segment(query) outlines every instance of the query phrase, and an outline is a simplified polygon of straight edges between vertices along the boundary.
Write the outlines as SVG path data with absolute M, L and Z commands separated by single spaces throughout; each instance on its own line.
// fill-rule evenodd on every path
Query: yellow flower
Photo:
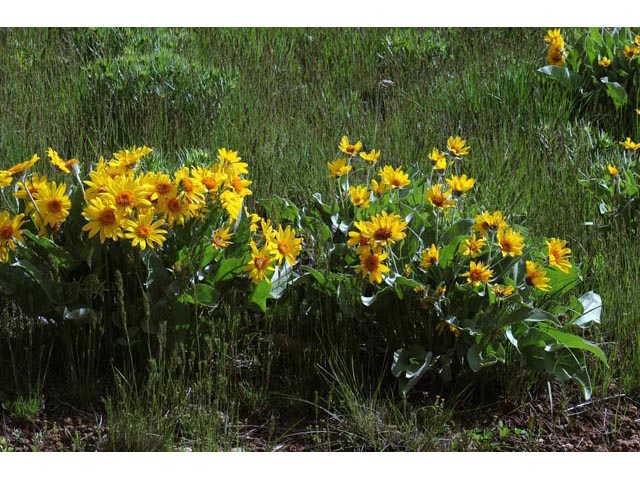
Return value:
M 33 198 L 43 186 L 47 184 L 47 180 L 46 176 L 41 176 L 35 172 L 30 178 L 24 181 L 24 187 L 22 182 L 18 183 L 18 188 L 14 195 L 17 198 L 25 201 L 30 200 L 29 196 L 25 190 L 25 186 Z
M 219 165 L 216 165 L 210 168 L 205 168 L 200 166 L 192 167 L 191 173 L 195 181 L 201 183 L 206 189 L 208 194 L 211 196 L 215 195 L 227 179 L 228 175 L 220 171 Z
M 640 109 L 635 109 L 636 114 L 639 115 L 640 115 Z
M 234 234 L 229 232 L 229 226 L 217 230 L 213 233 L 212 240 L 212 246 L 216 249 L 220 249 L 225 248 L 232 244 L 230 240 Z
M 257 213 L 249 213 L 245 206 L 245 213 L 248 218 L 250 222 L 250 232 L 252 233 L 256 233 L 258 228 L 258 223 L 260 222 L 261 218 Z
M 460 334 L 460 329 L 452 323 L 445 321 L 441 321 L 437 324 L 436 329 L 437 333 L 441 336 L 447 332 L 453 334 L 457 338 Z
M 246 196 L 252 195 L 252 191 L 246 187 L 251 186 L 252 181 L 244 179 L 239 176 L 232 176 L 227 178 L 227 186 L 231 188 L 238 197 L 243 198 Z
M 51 148 L 48 148 L 47 155 L 50 159 L 52 165 L 59 171 L 66 174 L 70 173 L 70 168 L 75 165 L 78 165 L 78 160 L 74 158 L 67 161 L 62 160 L 58 153 Z
M 603 67 L 605 68 L 610 66 L 612 62 L 607 56 L 603 56 L 599 61 L 598 64 Z
M 567 57 L 569 53 L 565 47 L 564 42 L 561 37 L 555 40 L 549 47 L 547 54 L 547 59 L 550 65 L 559 66 L 563 66 Z
M 388 185 L 391 189 L 399 188 L 403 188 L 411 183 L 410 182 L 408 174 L 404 173 L 401 167 L 395 169 L 391 166 L 386 165 L 382 168 L 379 173 L 382 182 Z
M 431 152 L 431 153 L 428 154 L 428 158 L 435 164 L 437 164 L 444 161 L 446 166 L 446 158 L 445 154 L 434 147 Z
M 101 245 L 109 238 L 115 241 L 122 237 L 122 214 L 118 212 L 114 204 L 104 200 L 100 197 L 91 199 L 82 214 L 89 222 L 81 228 L 84 231 L 88 231 L 88 237 L 92 238 L 99 233 Z
M 475 257 L 482 249 L 486 245 L 486 241 L 482 237 L 478 239 L 474 233 L 472 236 L 464 241 L 462 254 L 466 256 L 471 256 L 471 258 L 475 258 Z
M 112 178 L 109 174 L 108 167 L 102 162 L 102 166 L 99 165 L 97 169 L 89 173 L 89 179 L 82 182 L 89 187 L 85 189 L 85 199 L 90 200 L 98 196 L 107 191 L 107 187 L 108 181 Z M 103 161 L 105 159 L 101 158 L 100 160 Z
M 177 196 L 176 197 L 168 198 L 166 204 L 158 208 L 158 212 L 164 215 L 171 227 L 175 224 L 184 225 L 186 221 L 194 217 L 199 209 L 198 205 L 192 203 L 188 198 Z
M 133 247 L 139 246 L 141 250 L 145 250 L 147 247 L 154 248 L 161 245 L 165 242 L 167 231 L 161 228 L 164 224 L 164 219 L 153 221 L 154 215 L 152 211 L 138 216 L 136 220 L 128 220 L 126 223 L 126 232 L 123 237 L 131 240 Z
M 450 152 L 454 155 L 458 157 L 469 155 L 470 147 L 466 145 L 466 141 L 457 135 L 456 137 L 449 137 L 447 143 L 447 147 Z
M 52 228 L 57 229 L 63 221 L 67 218 L 71 204 L 70 200 L 66 193 L 67 186 L 63 183 L 58 186 L 55 181 L 44 185 L 34 197 L 36 205 L 42 217 L 44 224 Z
M 368 153 L 362 152 L 360 153 L 360 157 L 364 160 L 368 162 L 373 163 L 377 162 L 381 154 L 381 152 L 374 149 Z
M 219 167 L 221 172 L 230 176 L 237 176 L 243 174 L 248 174 L 248 164 L 240 161 L 241 157 L 238 156 L 238 152 L 224 148 L 220 148 L 218 151 L 218 157 Z
M 640 47 L 640 35 L 635 35 L 634 40 L 634 44 Z
M 176 171 L 174 175 L 175 183 L 176 183 L 179 196 L 183 196 L 187 198 L 193 203 L 200 203 L 204 202 L 204 197 L 206 193 L 206 189 L 204 185 L 191 177 L 189 168 L 185 166 Z
M 13 178 L 7 171 L 2 170 L 1 172 L 0 170 L 0 189 L 4 188 L 12 184 Z
M 610 164 L 608 164 L 607 167 L 608 172 L 612 177 L 616 177 L 619 175 L 619 171 L 617 167 Z
M 395 213 L 388 214 L 384 211 L 366 222 L 354 222 L 354 225 L 361 230 L 364 234 L 372 239 L 375 244 L 388 246 L 397 241 L 404 239 L 406 236 L 405 230 L 408 223 Z
M 31 159 L 24 161 L 14 165 L 7 170 L 4 171 L 5 176 L 14 177 L 20 174 L 25 172 L 35 164 L 39 159 L 38 155 L 34 154 Z
M 156 172 L 147 172 L 142 179 L 142 183 L 148 186 L 147 191 L 150 193 L 148 198 L 154 203 L 161 206 L 159 208 L 163 207 L 168 199 L 178 196 L 178 188 L 169 175 L 164 173 Z
M 114 153 L 114 157 L 115 161 L 113 162 L 114 166 L 118 166 L 127 169 L 131 168 L 137 164 L 141 159 L 144 156 L 152 152 L 151 148 L 145 146 L 136 148 L 135 145 L 132 151 L 126 150 L 122 150 Z
M 640 149 L 640 143 L 636 143 L 632 141 L 630 137 L 626 137 L 625 141 L 620 143 L 628 150 L 635 151 Z
M 353 205 L 360 208 L 368 208 L 370 201 L 370 194 L 366 186 L 362 185 L 357 186 L 349 186 L 349 192 L 350 198 Z
M 496 237 L 501 250 L 503 257 L 508 255 L 512 257 L 522 255 L 522 251 L 524 247 L 524 237 L 510 228 L 503 228 L 498 230 L 497 237 Z
M 229 216 L 230 220 L 235 221 L 238 217 L 241 211 L 243 203 L 243 197 L 239 196 L 232 190 L 226 190 L 221 193 L 219 198 L 225 210 Z
M 629 45 L 625 45 L 623 50 L 623 54 L 625 58 L 631 60 L 636 56 L 640 54 L 640 46 L 633 44 Z
M 461 275 L 467 278 L 467 283 L 471 283 L 475 287 L 479 286 L 482 283 L 486 284 L 490 282 L 493 271 L 483 264 L 481 261 L 478 262 L 470 261 L 469 271 Z
M 347 245 L 351 247 L 357 247 L 356 252 L 359 254 L 361 254 L 369 249 L 371 244 L 373 244 L 371 237 L 367 232 L 363 222 L 354 222 L 354 225 L 358 228 L 363 230 L 359 232 L 352 231 L 348 232 L 349 239 L 347 241 Z
M 571 268 L 571 262 L 567 260 L 571 253 L 570 249 L 566 247 L 567 241 L 555 238 L 551 238 L 550 241 L 547 241 L 549 262 L 550 266 L 555 267 L 564 273 L 568 273 Z
M 252 253 L 252 257 L 248 264 L 244 266 L 244 271 L 249 272 L 248 276 L 255 285 L 265 278 L 270 284 L 270 278 L 274 270 L 273 265 L 275 259 L 272 255 L 272 247 L 266 243 L 261 250 L 258 250 L 257 246 L 253 240 L 251 240 L 250 245 Z
M 543 39 L 545 43 L 551 44 L 558 40 L 559 39 L 563 40 L 563 38 L 559 28 L 557 29 L 548 29 L 547 35 Z
M 284 231 L 280 225 L 277 231 L 276 230 L 274 242 L 276 247 L 274 251 L 275 258 L 279 265 L 280 265 L 284 259 L 289 265 L 293 266 L 296 262 L 296 258 L 300 254 L 302 247 L 302 238 L 295 238 L 296 232 L 288 225 Z
M 343 136 L 339 145 L 339 149 L 346 154 L 350 155 L 354 155 L 358 153 L 362 148 L 362 144 L 359 140 L 354 144 L 350 144 L 347 136 Z
M 427 249 L 422 251 L 420 261 L 420 266 L 424 268 L 429 268 L 429 267 L 437 264 L 439 260 L 439 253 L 440 249 L 435 246 L 437 245 L 433 244 Z
M 550 290 L 550 278 L 546 276 L 546 273 L 542 267 L 536 263 L 532 261 L 526 260 L 526 269 L 527 273 L 526 275 L 528 284 L 542 291 L 546 291 Z
M 489 230 L 497 230 L 508 227 L 507 224 L 504 220 L 501 211 L 496 211 L 492 214 L 485 210 L 482 215 L 477 215 L 474 219 L 475 222 L 473 226 L 473 230 L 479 233 L 482 237 L 486 237 Z
M 496 285 L 493 290 L 495 295 L 502 298 L 507 297 L 513 294 L 515 290 L 513 286 L 512 285 L 504 286 Z
M 388 189 L 389 185 L 382 182 L 378 183 L 377 180 L 373 179 L 371 181 L 371 187 L 374 194 L 379 197 L 383 195 L 387 189 Z
M 446 179 L 446 181 L 450 186 L 456 195 L 461 195 L 472 189 L 475 183 L 475 179 L 471 178 L 467 178 L 468 175 L 464 174 L 460 177 L 453 175 L 450 179 Z
M 148 198 L 151 194 L 149 185 L 141 183 L 139 179 L 127 176 L 120 176 L 107 179 L 105 195 L 109 195 L 111 203 L 114 203 L 119 212 L 124 213 L 130 213 L 136 208 L 149 208 L 153 206 Z
M 455 203 L 455 199 L 451 198 L 452 190 L 450 189 L 444 192 L 442 190 L 442 184 L 438 183 L 427 190 L 426 199 L 430 202 L 433 207 L 441 209 L 454 207 Z
M 7 211 L 2 211 L 0 214 L 0 248 L 5 249 L 8 247 L 11 251 L 15 250 L 15 240 L 22 241 L 22 233 L 21 229 L 24 217 L 24 214 L 19 214 L 13 217 Z M 1 260 L 6 262 L 6 259 Z
M 361 254 L 360 259 L 361 263 L 359 269 L 363 279 L 369 274 L 369 281 L 373 283 L 382 283 L 382 275 L 387 273 L 390 271 L 389 267 L 381 263 L 387 258 L 387 254 L 381 250 L 373 250 L 369 249 Z
M 327 166 L 330 170 L 329 177 L 332 178 L 338 178 L 348 173 L 352 168 L 352 166 L 347 164 L 347 158 L 340 158 L 332 162 L 327 162 Z

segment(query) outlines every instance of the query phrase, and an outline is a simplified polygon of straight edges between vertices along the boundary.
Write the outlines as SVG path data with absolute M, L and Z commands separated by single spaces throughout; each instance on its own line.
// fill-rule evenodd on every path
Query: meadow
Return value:
M 596 176 L 594 165 L 619 162 L 625 137 L 640 140 L 639 120 L 626 118 L 620 110 L 577 101 L 574 92 L 536 71 L 547 64 L 546 28 L 508 29 L 334 29 L 234 29 L 0 29 L 0 170 L 40 154 L 38 172 L 54 175 L 45 153 L 52 147 L 65 159 L 77 158 L 84 173 L 103 156 L 142 145 L 152 148 L 145 167 L 172 170 L 201 161 L 212 162 L 220 148 L 237 151 L 250 172 L 252 194 L 243 200 L 251 211 L 269 211 L 269 199 L 284 198 L 301 208 L 313 208 L 314 192 L 331 199 L 336 185 L 327 170 L 344 135 L 382 153 L 385 164 L 418 172 L 432 171 L 428 154 L 454 136 L 463 137 L 471 148 L 464 172 L 476 180 L 473 201 L 481 210 L 509 212 L 510 218 L 526 226 L 528 238 L 562 237 L 571 248 L 571 260 L 580 270 L 580 293 L 596 291 L 603 301 L 600 318 L 581 333 L 606 353 L 606 364 L 593 355 L 586 356 L 592 395 L 586 402 L 581 386 L 522 369 L 513 351 L 505 352 L 507 361 L 474 373 L 462 368 L 450 382 L 428 374 L 403 396 L 391 371 L 394 349 L 386 350 L 364 309 L 354 309 L 355 323 L 345 308 L 306 288 L 267 301 L 265 309 L 238 308 L 245 293 L 231 289 L 225 301 L 200 308 L 195 298 L 195 332 L 189 331 L 184 342 L 175 340 L 165 325 L 134 332 L 124 327 L 125 337 L 117 338 L 98 321 L 57 323 L 27 313 L 7 295 L 0 297 L 0 396 L 3 418 L 0 449 L 118 450 L 275 450 L 366 451 L 563 449 L 580 443 L 575 437 L 595 435 L 585 427 L 610 412 L 605 434 L 592 436 L 587 448 L 634 449 L 640 445 L 623 443 L 638 434 L 629 427 L 637 416 L 639 373 L 640 246 L 632 216 L 604 221 L 597 192 L 580 181 Z M 576 39 L 580 29 L 566 31 Z

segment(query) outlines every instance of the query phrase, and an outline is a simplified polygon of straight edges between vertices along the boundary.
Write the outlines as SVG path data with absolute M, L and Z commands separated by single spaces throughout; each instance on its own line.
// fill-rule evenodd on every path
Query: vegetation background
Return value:
M 575 261 L 583 266 L 585 290 L 596 290 L 603 298 L 602 325 L 588 334 L 606 350 L 611 369 L 593 363 L 594 397 L 637 398 L 640 370 L 638 345 L 640 248 L 635 234 L 622 225 L 598 234 L 583 224 L 596 219 L 597 203 L 578 181 L 606 151 L 606 140 L 623 141 L 614 117 L 597 122 L 573 115 L 573 95 L 535 73 L 545 62 L 544 28 L 428 29 L 372 28 L 251 28 L 31 29 L 2 28 L 0 34 L 0 166 L 5 167 L 53 147 L 65 158 L 74 157 L 89 163 L 120 149 L 143 144 L 153 147 L 158 165 L 181 161 L 193 148 L 214 151 L 221 146 L 238 150 L 250 167 L 255 201 L 276 194 L 304 205 L 315 191 L 329 192 L 326 166 L 343 134 L 364 140 L 366 149 L 377 148 L 392 165 L 428 166 L 427 153 L 450 135 L 462 135 L 473 148 L 468 174 L 478 180 L 477 200 L 482 204 L 519 215 L 534 236 L 556 235 L 569 241 Z M 126 371 L 90 369 L 97 351 L 82 351 L 61 370 L 50 359 L 46 332 L 34 322 L 23 319 L 7 303 L 2 314 L 0 394 L 5 422 L 24 422 L 40 433 L 59 428 L 61 448 L 130 450 L 221 449 L 408 450 L 541 448 L 537 437 L 557 424 L 557 416 L 579 401 L 577 389 L 554 385 L 550 411 L 546 379 L 526 377 L 509 367 L 462 379 L 455 385 L 425 384 L 423 392 L 406 402 L 398 399 L 387 365 L 369 364 L 358 355 L 361 332 L 342 324 L 329 312 L 319 311 L 305 324 L 292 312 L 276 307 L 264 318 L 222 310 L 214 320 L 216 334 L 207 339 L 211 362 L 186 368 L 192 360 L 188 351 L 154 362 L 138 385 Z M 44 405 L 71 405 L 91 418 L 93 436 L 87 441 L 43 420 Z M 519 412 L 519 420 L 507 424 L 508 412 Z M 485 415 L 487 405 L 500 406 L 490 418 Z M 609 426 L 613 440 L 623 433 Z

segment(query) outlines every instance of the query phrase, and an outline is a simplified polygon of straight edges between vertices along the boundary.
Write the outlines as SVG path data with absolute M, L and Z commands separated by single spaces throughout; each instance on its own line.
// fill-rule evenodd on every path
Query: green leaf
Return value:
M 566 67 L 561 67 L 552 65 L 548 65 L 538 69 L 538 73 L 539 72 L 548 76 L 554 80 L 557 81 L 567 87 L 574 89 L 579 85 L 579 79 L 578 75 L 573 72 Z
M 590 291 L 581 296 L 578 300 L 582 306 L 582 310 L 583 314 L 581 316 L 570 322 L 570 324 L 574 324 L 584 328 L 593 322 L 600 323 L 600 319 L 602 308 L 602 299 L 597 293 Z
M 603 77 L 599 80 L 605 85 L 608 95 L 612 100 L 616 109 L 618 109 L 622 107 L 628 103 L 628 96 L 623 86 L 617 82 L 613 82 L 609 81 L 608 77 Z
M 270 296 L 271 290 L 271 286 L 269 281 L 263 279 L 256 285 L 249 299 L 250 306 L 254 307 L 263 313 L 266 313 L 267 306 L 266 305 L 267 300 Z
M 203 283 L 198 283 L 195 287 L 194 298 L 193 296 L 194 303 L 210 307 L 217 307 L 221 294 L 220 292 L 211 286 Z
M 282 266 L 276 266 L 274 273 L 271 279 L 271 290 L 270 294 L 271 298 L 278 299 L 283 295 L 287 287 L 295 282 L 299 276 L 293 272 L 292 267 L 285 261 Z
M 235 257 L 222 260 L 218 265 L 214 273 L 207 278 L 210 283 L 214 284 L 232 279 L 240 274 L 243 270 L 248 261 L 244 258 L 238 258 Z
M 477 372 L 481 369 L 483 365 L 482 352 L 480 345 L 476 343 L 472 344 L 467 351 L 467 358 L 469 365 L 473 372 Z
M 560 295 L 568 292 L 575 288 L 580 280 L 579 270 L 574 264 L 569 271 L 570 272 L 565 273 L 555 268 L 545 268 L 546 275 L 550 278 L 550 290 L 546 293 L 549 295 Z
M 326 280 L 324 275 L 319 271 L 311 267 L 307 266 L 302 266 L 302 270 L 308 274 L 308 277 L 310 277 L 317 282 L 319 286 L 324 287 L 326 283 Z M 307 275 L 304 276 L 307 277 Z
M 567 348 L 573 348 L 588 351 L 592 353 L 608 367 L 608 363 L 604 353 L 599 346 L 579 336 L 566 332 L 561 331 L 553 328 L 547 324 L 541 323 L 537 327 L 547 335 L 553 338 L 563 346 Z

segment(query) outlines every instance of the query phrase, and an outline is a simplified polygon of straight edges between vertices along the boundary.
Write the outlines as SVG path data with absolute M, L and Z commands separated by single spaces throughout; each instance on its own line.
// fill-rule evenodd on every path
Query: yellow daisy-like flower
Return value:
M 77 159 L 73 158 L 67 161 L 63 160 L 56 151 L 55 152 L 52 148 L 48 148 L 47 153 L 48 158 L 50 158 L 51 164 L 59 171 L 65 174 L 69 174 L 71 170 L 69 169 L 73 166 L 79 163 Z
M 327 162 L 327 166 L 330 172 L 329 175 L 330 178 L 337 178 L 341 177 L 349 172 L 352 168 L 352 166 L 347 164 L 347 158 L 339 158 L 332 162 Z
M 252 191 L 246 187 L 251 186 L 252 181 L 244 179 L 238 176 L 234 176 L 227 180 L 227 185 L 231 188 L 238 197 L 242 198 L 246 196 L 252 195 Z
M 526 263 L 526 280 L 528 284 L 542 291 L 546 291 L 550 290 L 550 278 L 546 276 L 546 273 L 542 267 L 535 262 L 527 260 Z
M 462 139 L 459 135 L 455 137 L 449 137 L 447 141 L 447 147 L 450 152 L 455 156 L 459 157 L 468 155 L 470 151 L 470 147 L 466 145 L 466 140 Z
M 512 257 L 522 255 L 524 246 L 524 237 L 517 232 L 516 232 L 511 228 L 503 228 L 498 230 L 497 237 L 496 237 L 502 253 L 503 257 L 508 255 Z
M 110 195 L 110 201 L 115 204 L 116 208 L 122 213 L 130 213 L 136 208 L 151 208 L 152 204 L 148 197 L 152 194 L 149 185 L 142 183 L 139 179 L 127 176 L 119 176 L 114 178 L 108 178 L 106 185 L 106 195 Z
M 360 256 L 360 265 L 359 270 L 363 279 L 369 274 L 369 281 L 373 283 L 382 283 L 382 275 L 387 273 L 390 271 L 389 267 L 381 263 L 387 258 L 387 254 L 381 250 L 370 250 L 363 252 Z
M 241 157 L 238 156 L 238 152 L 233 150 L 228 150 L 225 148 L 220 148 L 218 151 L 218 158 L 220 171 L 230 176 L 237 176 L 243 174 L 248 174 L 248 164 L 240 161 Z
M 255 285 L 264 279 L 269 282 L 274 270 L 273 265 L 275 259 L 272 255 L 272 247 L 266 243 L 261 250 L 258 250 L 257 246 L 253 240 L 251 240 L 250 245 L 252 253 L 252 257 L 248 264 L 244 266 L 244 271 L 249 272 L 248 276 Z
M 256 233 L 258 228 L 258 224 L 261 220 L 261 217 L 256 213 L 250 213 L 245 206 L 245 213 L 250 222 L 250 232 L 252 233 Z
M 463 249 L 462 251 L 463 255 L 473 258 L 480 253 L 483 247 L 486 246 L 486 241 L 481 237 L 478 239 L 474 233 L 470 238 L 466 239 L 463 244 Z
M 605 68 L 609 67 L 611 64 L 612 62 L 613 61 L 606 56 L 603 56 L 598 62 L 599 65 Z
M 69 210 L 71 206 L 71 201 L 66 193 L 67 187 L 64 183 L 57 185 L 55 181 L 44 185 L 34 197 L 36 205 L 42 217 L 44 224 L 52 228 L 57 229 L 62 222 L 66 219 L 69 214 Z
M 501 298 L 504 298 L 509 296 L 513 294 L 515 291 L 514 287 L 511 285 L 506 286 L 496 285 L 493 290 L 495 295 Z
M 549 47 L 547 54 L 547 60 L 550 65 L 559 66 L 564 66 L 567 57 L 569 53 L 564 45 L 564 41 L 560 38 L 553 42 Z
M 222 228 L 215 231 L 212 236 L 212 244 L 215 249 L 220 249 L 225 248 L 232 244 L 231 239 L 234 234 L 229 231 L 229 226 Z
M 167 231 L 161 228 L 164 224 L 164 219 L 159 219 L 154 222 L 154 216 L 153 212 L 150 212 L 138 215 L 137 219 L 126 221 L 126 231 L 124 234 L 124 238 L 131 240 L 133 247 L 138 247 L 142 250 L 149 248 L 154 248 L 161 245 L 165 242 Z
M 382 182 L 378 183 L 378 181 L 374 179 L 371 180 L 371 185 L 372 191 L 375 195 L 379 197 L 381 196 L 389 189 L 389 185 Z
M 81 214 L 88 220 L 88 223 L 82 227 L 82 230 L 88 232 L 88 237 L 92 238 L 99 233 L 100 241 L 102 245 L 108 237 L 116 242 L 123 234 L 122 229 L 123 219 L 122 215 L 117 209 L 114 204 L 100 197 L 96 197 L 90 201 Z
M 467 178 L 467 174 L 464 174 L 459 177 L 454 175 L 450 178 L 445 180 L 449 185 L 453 191 L 453 193 L 457 195 L 461 195 L 472 189 L 475 183 L 475 179 L 471 178 Z
M 363 152 L 360 152 L 360 157 L 364 160 L 370 163 L 376 163 L 379 159 L 381 152 L 374 149 L 367 153 Z
M 13 178 L 7 171 L 1 170 L 0 173 L 0 189 L 4 188 L 11 185 L 13 180 Z
M 192 203 L 187 197 L 176 196 L 176 197 L 169 198 L 164 206 L 158 208 L 158 212 L 164 215 L 170 226 L 175 224 L 182 225 L 187 221 L 195 216 L 200 206 Z
M 409 176 L 403 171 L 401 167 L 395 169 L 391 166 L 386 165 L 380 170 L 379 175 L 383 183 L 387 184 L 391 189 L 400 188 L 400 189 L 410 184 Z
M 557 29 L 548 29 L 547 34 L 543 39 L 545 43 L 551 44 L 560 39 L 563 41 L 563 37 L 559 28 Z
M 548 253 L 549 265 L 558 269 L 564 273 L 568 273 L 572 266 L 570 261 L 568 259 L 572 250 L 566 247 L 567 241 L 555 238 L 552 238 L 546 242 L 548 249 Z
M 169 198 L 177 197 L 178 193 L 178 188 L 169 175 L 165 173 L 157 172 L 147 172 L 142 179 L 142 183 L 148 186 L 147 191 L 150 192 L 148 199 L 153 203 L 160 206 L 155 208 L 162 209 Z
M 22 241 L 22 232 L 21 228 L 24 220 L 24 214 L 19 214 L 12 217 L 7 211 L 2 211 L 0 214 L 0 248 L 4 248 L 6 250 L 7 246 L 11 251 L 15 250 L 15 240 Z
M 373 242 L 370 236 L 364 231 L 357 232 L 355 231 L 349 231 L 348 234 L 349 238 L 347 241 L 347 245 L 351 247 L 357 247 L 356 251 L 359 255 L 368 250 Z M 362 222 L 354 222 L 354 224 L 357 228 L 361 228 L 366 231 L 366 226 L 357 226 Z
M 388 214 L 384 211 L 366 222 L 354 222 L 355 226 L 360 229 L 363 233 L 371 238 L 375 244 L 388 246 L 407 237 L 405 231 L 408 225 L 407 222 L 395 213 Z
M 5 175 L 9 177 L 14 177 L 20 174 L 25 172 L 33 166 L 39 159 L 38 155 L 34 154 L 31 159 L 24 161 L 14 165 L 7 170 L 4 171 Z
M 210 196 L 214 196 L 226 181 L 228 177 L 227 174 L 220 171 L 219 165 L 215 165 L 210 168 L 205 168 L 200 166 L 192 167 L 191 173 L 195 181 L 201 183 L 206 188 L 207 192 Z
M 420 262 L 420 266 L 424 268 L 428 268 L 434 265 L 438 264 L 439 259 L 439 255 L 440 249 L 433 243 L 429 248 L 421 252 Z
M 33 198 L 36 195 L 42 187 L 48 183 L 46 176 L 41 176 L 35 172 L 30 178 L 25 180 L 23 186 L 22 182 L 18 183 L 18 188 L 14 195 L 16 198 L 27 201 L 30 200 L 27 191 L 25 191 L 25 186 Z
M 232 190 L 226 190 L 220 194 L 219 198 L 222 205 L 225 210 L 229 216 L 231 221 L 235 221 L 238 217 L 241 211 L 243 203 L 243 197 L 239 196 Z
M 343 136 L 339 145 L 339 149 L 346 154 L 350 155 L 354 155 L 358 153 L 362 148 L 362 144 L 359 140 L 354 144 L 350 144 L 349 140 L 347 136 Z
M 623 56 L 629 60 L 631 60 L 636 56 L 640 54 L 640 46 L 638 46 L 634 44 L 630 45 L 625 45 L 623 49 Z
M 617 167 L 610 164 L 608 164 L 607 167 L 608 172 L 612 177 L 616 177 L 619 175 L 619 171 Z
M 482 215 L 477 215 L 474 219 L 475 222 L 473 226 L 473 231 L 480 233 L 481 237 L 486 237 L 489 230 L 498 230 L 507 227 L 507 223 L 503 218 L 501 211 L 496 211 L 492 214 L 485 210 Z
M 174 175 L 175 183 L 176 183 L 179 196 L 183 196 L 187 198 L 193 203 L 200 203 L 204 202 L 204 198 L 206 193 L 206 189 L 204 185 L 191 177 L 189 168 L 185 166 L 176 171 Z
M 462 274 L 463 277 L 467 277 L 467 283 L 471 284 L 475 287 L 479 286 L 481 283 L 488 284 L 490 281 L 494 270 L 489 269 L 488 266 L 483 265 L 482 261 L 477 262 L 471 261 L 469 267 L 469 271 Z
M 426 198 L 430 203 L 434 207 L 439 209 L 450 208 L 455 206 L 455 199 L 451 198 L 452 189 L 447 190 L 443 192 L 442 189 L 442 184 L 439 183 L 432 186 L 428 189 L 426 194 Z
M 639 48 L 640 46 L 640 35 L 635 35 L 634 40 L 634 44 L 638 46 Z
M 152 152 L 151 148 L 145 146 L 141 147 L 135 147 L 134 145 L 133 150 L 122 150 L 114 153 L 115 165 L 128 169 L 132 168 L 135 165 L 140 162 L 141 158 L 147 155 Z
M 444 163 L 446 167 L 446 158 L 445 154 L 438 149 L 434 147 L 430 153 L 428 154 L 428 158 L 435 164 L 440 164 L 438 163 L 444 162 Z
M 302 249 L 302 238 L 296 238 L 296 232 L 288 225 L 284 231 L 280 225 L 275 233 L 275 240 L 274 242 L 276 247 L 274 251 L 276 261 L 280 265 L 284 259 L 289 265 L 293 266 Z
M 370 193 L 367 188 L 367 187 L 363 185 L 357 186 L 349 186 L 349 192 L 350 198 L 353 205 L 359 208 L 368 208 L 370 201 Z
M 630 137 L 626 137 L 625 141 L 620 143 L 624 146 L 624 148 L 628 150 L 635 151 L 640 149 L 640 143 L 636 143 L 632 141 Z

